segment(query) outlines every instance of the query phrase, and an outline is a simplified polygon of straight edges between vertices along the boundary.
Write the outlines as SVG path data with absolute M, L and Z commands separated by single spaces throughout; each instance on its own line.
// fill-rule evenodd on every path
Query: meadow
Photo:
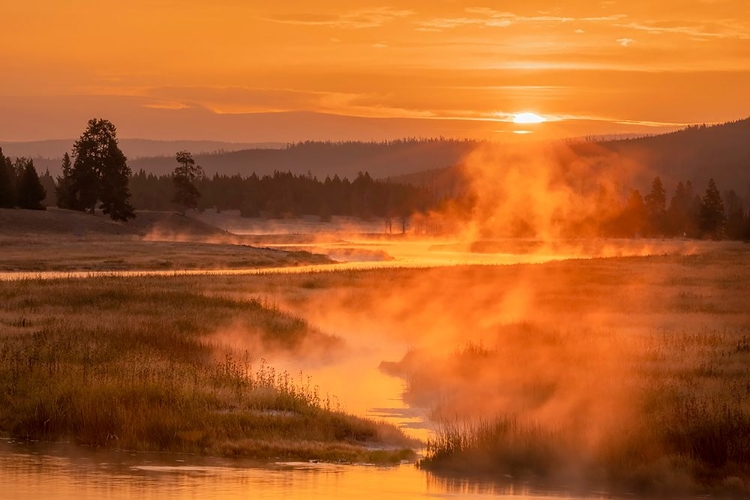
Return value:
M 374 390 L 344 382 L 374 362 L 384 375 L 402 380 L 404 401 L 421 414 L 430 432 L 418 465 L 438 478 L 487 478 L 501 482 L 532 482 L 553 488 L 662 493 L 747 493 L 750 482 L 750 275 L 745 244 L 704 242 L 694 245 L 651 241 L 638 256 L 570 259 L 536 264 L 477 265 L 226 276 L 114 277 L 0 283 L 0 385 L 0 430 L 14 438 L 74 441 L 95 446 L 273 459 L 277 457 L 356 461 L 399 461 L 421 446 L 395 427 L 341 411 L 348 400 Z M 342 367 L 335 395 L 294 366 Z M 270 368 L 279 359 L 288 371 Z
M 45 211 L 0 209 L 0 272 L 50 272 L 208 269 L 232 269 L 264 267 L 277 267 L 329 263 L 331 259 L 304 251 L 284 251 L 277 249 L 259 248 L 246 238 L 239 237 L 191 217 L 183 217 L 176 213 L 139 211 L 136 218 L 126 224 L 111 221 L 101 214 L 94 215 L 51 208 Z

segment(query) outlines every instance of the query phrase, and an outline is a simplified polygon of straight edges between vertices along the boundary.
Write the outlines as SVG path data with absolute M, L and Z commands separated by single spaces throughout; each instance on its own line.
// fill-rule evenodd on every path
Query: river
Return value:
M 418 469 L 411 464 L 389 467 L 291 462 L 264 463 L 166 454 L 119 452 L 85 449 L 69 444 L 22 444 L 0 439 L 0 498 L 7 500 L 49 499 L 64 500 L 107 499 L 218 499 L 222 500 L 245 499 L 355 499 L 362 500 L 386 498 L 391 499 L 473 499 L 510 497 L 528 499 L 573 498 L 614 498 L 602 492 L 551 493 L 527 484 L 516 485 L 464 480 L 445 480 Z

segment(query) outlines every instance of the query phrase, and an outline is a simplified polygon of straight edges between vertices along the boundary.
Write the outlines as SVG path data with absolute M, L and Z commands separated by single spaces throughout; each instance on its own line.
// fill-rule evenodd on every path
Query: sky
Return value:
M 657 133 L 695 123 L 714 123 L 750 117 L 750 2 L 746 0 L 556 0 L 493 1 L 409 0 L 387 3 L 356 0 L 297 0 L 270 2 L 251 0 L 65 0 L 0 0 L 0 140 L 33 140 L 78 137 L 91 117 L 108 118 L 117 125 L 120 138 L 203 139 L 231 141 L 378 140 L 402 137 L 463 137 L 505 141 L 520 137 L 519 131 L 538 138 L 637 133 Z M 546 123 L 522 126 L 512 123 L 514 114 L 533 111 L 547 119 Z

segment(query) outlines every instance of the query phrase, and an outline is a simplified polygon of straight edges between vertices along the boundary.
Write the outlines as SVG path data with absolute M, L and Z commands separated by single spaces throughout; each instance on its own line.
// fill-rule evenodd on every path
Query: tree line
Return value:
M 600 186 L 598 195 L 581 196 L 588 208 L 579 214 L 569 213 L 563 218 L 558 217 L 552 221 L 557 235 L 564 238 L 597 237 L 626 238 L 646 237 L 650 238 L 679 237 L 698 239 L 713 239 L 750 240 L 750 214 L 742 197 L 733 188 L 721 193 L 715 181 L 711 178 L 704 193 L 698 192 L 690 181 L 678 182 L 670 198 L 659 176 L 653 179 L 650 190 L 644 197 L 638 189 L 632 189 L 626 197 L 607 191 Z M 482 217 L 482 208 L 475 193 L 466 191 L 458 195 L 445 197 L 430 214 L 416 214 L 415 219 L 415 231 L 427 234 L 436 234 L 448 231 L 472 221 L 476 224 L 480 238 L 514 237 L 527 238 L 539 237 L 540 226 L 533 206 L 517 208 L 515 212 L 507 216 L 499 226 L 492 216 L 485 221 Z
M 750 238 L 750 214 L 745 209 L 743 201 L 734 189 L 727 190 L 722 196 L 713 178 L 709 180 L 707 188 L 703 194 L 697 192 L 690 181 L 678 183 L 667 205 L 667 195 L 660 177 L 656 176 L 652 182 L 651 191 L 643 197 L 638 190 L 632 191 L 620 215 L 620 220 L 625 222 L 623 229 L 626 236 L 637 235 L 656 237 L 668 237 L 681 236 L 693 238 L 730 239 L 741 240 Z
M 435 207 L 433 198 L 427 189 L 411 185 L 373 179 L 367 172 L 358 174 L 355 179 L 341 178 L 336 175 L 320 180 L 311 174 L 301 175 L 278 171 L 271 175 L 259 176 L 254 173 L 245 177 L 238 175 L 229 176 L 216 174 L 212 177 L 198 176 L 193 182 L 200 196 L 194 209 L 238 210 L 243 217 L 290 218 L 306 215 L 319 215 L 323 221 L 329 220 L 331 216 L 350 216 L 366 219 L 375 217 L 388 218 L 404 218 L 416 211 L 425 211 Z M 140 208 L 154 210 L 174 210 L 174 199 L 165 194 L 173 190 L 175 174 L 157 176 L 141 170 L 132 177 L 131 184 L 134 204 Z

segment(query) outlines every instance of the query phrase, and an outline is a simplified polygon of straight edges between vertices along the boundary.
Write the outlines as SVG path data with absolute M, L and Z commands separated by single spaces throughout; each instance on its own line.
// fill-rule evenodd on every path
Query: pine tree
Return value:
M 73 191 L 72 166 L 69 154 L 66 152 L 64 155 L 61 167 L 62 171 L 61 175 L 57 177 L 55 192 L 57 200 L 56 204 L 59 208 L 72 209 L 77 209 L 75 192 Z
M 0 147 L 0 208 L 12 208 L 15 204 L 15 198 L 13 177 L 10 159 L 5 157 Z
M 187 151 L 181 151 L 175 154 L 178 165 L 174 170 L 173 175 L 173 182 L 176 189 L 172 202 L 180 205 L 183 216 L 187 209 L 196 209 L 198 206 L 198 200 L 201 194 L 195 186 L 195 182 L 203 177 L 204 173 L 201 167 L 195 164 L 191 154 Z
M 33 163 L 32 159 L 19 158 L 16 163 L 23 164 L 23 172 L 19 180 L 18 189 L 18 194 L 17 198 L 19 207 L 24 209 L 41 210 L 46 208 L 40 203 L 46 198 L 46 192 L 41 183 Z
M 720 239 L 723 235 L 726 219 L 723 200 L 713 178 L 709 182 L 707 189 L 701 201 L 700 212 L 700 228 L 703 236 L 715 239 Z
M 666 203 L 666 194 L 661 180 L 658 176 L 653 179 L 651 191 L 644 199 L 649 221 L 649 233 L 652 235 L 660 235 L 664 233 L 665 227 Z
M 735 191 L 732 189 L 724 194 L 724 203 L 726 211 L 726 215 L 725 234 L 728 239 L 739 240 L 745 238 L 746 220 L 746 216 L 743 201 Z
M 625 235 L 629 237 L 636 237 L 642 235 L 647 219 L 647 213 L 643 198 L 638 190 L 633 190 L 628 199 L 623 214 L 623 218 Z
M 88 122 L 87 128 L 72 148 L 75 159 L 71 173 L 72 186 L 71 191 L 75 196 L 75 207 L 81 210 L 87 209 L 94 213 L 97 201 L 101 200 L 101 210 L 113 219 L 125 221 L 136 216 L 129 201 L 130 193 L 128 185 L 130 173 L 126 158 L 118 146 L 115 126 L 107 120 L 93 119 Z

